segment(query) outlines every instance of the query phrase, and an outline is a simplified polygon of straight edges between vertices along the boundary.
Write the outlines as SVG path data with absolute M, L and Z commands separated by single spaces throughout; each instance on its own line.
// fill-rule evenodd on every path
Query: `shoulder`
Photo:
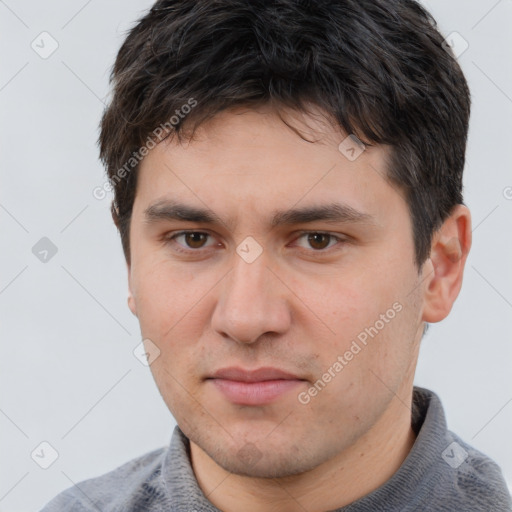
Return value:
M 494 512 L 512 512 L 512 501 L 500 468 L 492 459 L 469 444 L 447 428 L 444 411 L 439 397 L 432 391 L 422 388 L 415 387 L 413 396 L 412 423 L 417 435 L 415 444 L 399 473 L 399 482 L 408 482 L 412 474 L 412 481 L 417 483 L 407 493 L 410 507 L 405 510 L 424 510 L 428 506 L 428 510 L 463 510 L 467 512 L 479 512 L 490 510 Z
M 136 458 L 101 476 L 82 481 L 60 493 L 45 506 L 41 512 L 85 512 L 102 510 L 102 512 L 118 511 L 144 510 L 144 504 L 157 502 L 158 494 L 163 492 L 157 484 L 161 471 L 162 463 L 169 448 L 160 448 Z
M 443 480 L 446 491 L 456 503 L 464 504 L 468 511 L 492 510 L 498 512 L 512 512 L 512 500 L 500 468 L 493 460 L 461 439 L 455 434 L 449 431 L 448 436 L 451 441 L 442 452 L 442 457 L 446 463 Z

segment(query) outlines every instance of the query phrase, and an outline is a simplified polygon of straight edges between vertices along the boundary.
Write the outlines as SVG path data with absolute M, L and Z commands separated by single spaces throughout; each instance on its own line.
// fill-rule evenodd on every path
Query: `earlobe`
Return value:
M 128 298 L 127 300 L 130 311 L 136 316 L 137 316 L 137 314 L 135 300 L 132 294 L 131 290 L 129 290 L 128 294 Z
M 463 205 L 457 205 L 450 216 L 446 220 L 433 237 L 430 257 L 423 267 L 424 277 L 424 296 L 423 321 L 431 323 L 442 321 L 449 314 L 461 288 L 465 263 L 471 246 L 471 216 L 468 208 Z
M 128 299 L 127 297 L 128 306 L 133 315 L 137 316 L 136 303 L 135 299 L 133 295 L 131 281 L 131 269 L 129 264 L 127 264 L 128 276 Z

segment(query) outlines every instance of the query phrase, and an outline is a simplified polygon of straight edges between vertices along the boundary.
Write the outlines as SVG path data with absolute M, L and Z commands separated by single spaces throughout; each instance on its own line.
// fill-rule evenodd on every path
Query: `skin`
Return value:
M 130 231 L 129 307 L 139 320 L 143 337 L 156 345 L 161 353 L 150 367 L 162 396 L 184 434 L 191 440 L 191 463 L 202 492 L 222 511 L 323 511 L 345 506 L 384 484 L 402 464 L 416 439 L 410 424 L 413 379 L 424 322 L 438 322 L 447 316 L 461 288 L 464 266 L 471 243 L 470 210 L 459 204 L 433 238 L 431 256 L 419 270 L 415 264 L 411 219 L 402 193 L 384 178 L 389 148 L 381 146 L 368 147 L 355 161 L 349 161 L 337 148 L 346 135 L 315 114 L 286 113 L 309 143 L 297 135 L 270 108 L 227 110 L 199 127 L 193 140 L 182 144 L 170 139 L 156 146 L 141 163 Z M 274 402 L 259 406 L 234 405 L 207 379 L 214 371 L 231 366 L 252 369 L 272 365 L 305 379 Z M 325 221 L 270 227 L 270 220 L 276 210 L 342 202 L 373 217 L 371 222 L 333 222 Z M 398 302 L 402 309 L 306 404 L 299 402 L 298 393 L 308 391 L 349 348 L 354 340 Z M 147 220 L 146 209 L 162 200 L 177 200 L 192 206 L 211 209 L 222 221 L 214 224 L 168 219 Z M 254 262 L 248 264 L 235 250 L 250 235 L 264 250 Z M 195 230 L 210 236 L 188 237 L 169 238 L 181 230 Z M 303 231 L 332 234 L 312 244 Z

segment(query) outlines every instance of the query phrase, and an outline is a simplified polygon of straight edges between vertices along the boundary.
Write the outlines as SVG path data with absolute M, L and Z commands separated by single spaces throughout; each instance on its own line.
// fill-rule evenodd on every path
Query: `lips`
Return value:
M 264 367 L 253 370 L 244 370 L 240 368 L 231 367 L 217 370 L 207 381 L 211 381 L 217 390 L 230 402 L 237 405 L 248 405 L 256 406 L 269 404 L 276 401 L 284 395 L 301 385 L 305 380 L 296 375 L 276 368 Z
M 214 378 L 244 382 L 257 382 L 275 380 L 304 380 L 297 376 L 279 369 L 270 367 L 264 367 L 253 370 L 245 370 L 235 367 L 231 367 L 218 370 L 211 376 Z

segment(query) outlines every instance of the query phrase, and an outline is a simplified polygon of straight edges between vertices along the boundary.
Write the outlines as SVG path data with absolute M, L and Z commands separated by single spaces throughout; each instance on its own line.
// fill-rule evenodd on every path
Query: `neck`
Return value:
M 294 512 L 299 509 L 317 512 L 339 508 L 348 505 L 375 490 L 392 477 L 409 453 L 415 441 L 415 435 L 411 426 L 411 405 L 412 391 L 393 398 L 388 408 L 371 429 L 347 449 L 310 471 L 289 477 L 272 479 L 246 477 L 229 473 L 218 465 L 202 450 L 196 444 L 191 442 L 191 452 L 192 466 L 200 488 L 205 495 L 216 507 L 225 512 L 235 512 L 241 510 L 248 512 Z

